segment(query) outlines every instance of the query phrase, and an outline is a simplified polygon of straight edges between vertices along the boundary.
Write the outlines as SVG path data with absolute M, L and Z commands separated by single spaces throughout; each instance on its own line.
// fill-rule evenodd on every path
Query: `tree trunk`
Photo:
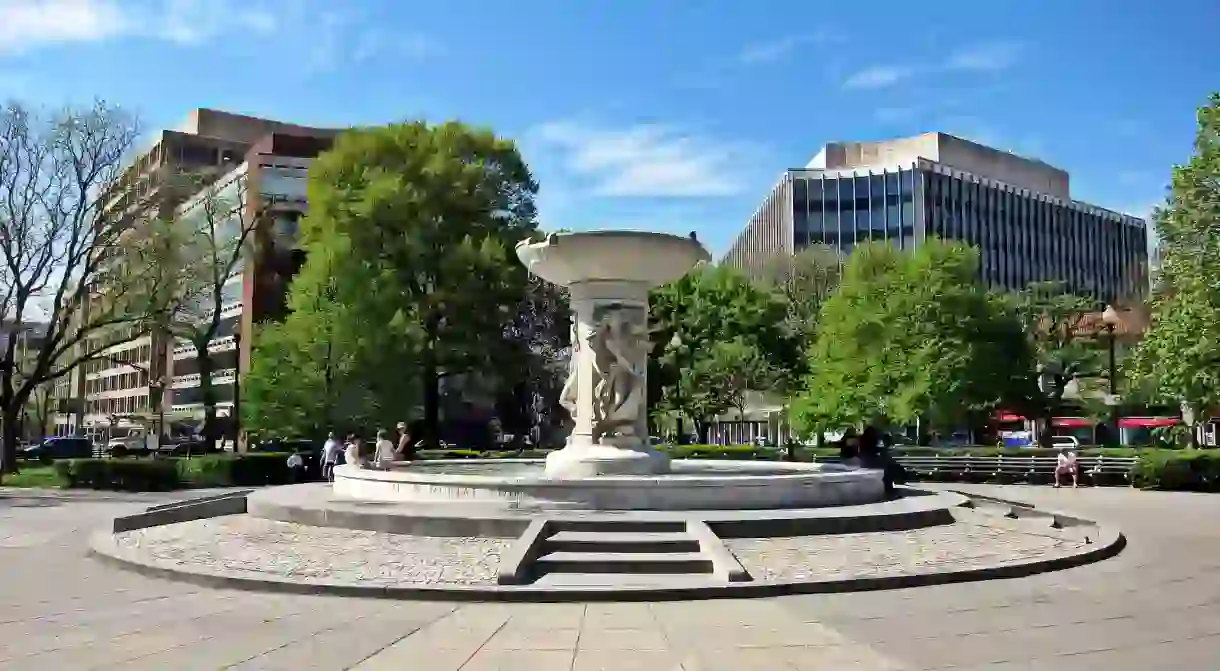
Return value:
M 438 447 L 439 433 L 439 404 L 440 400 L 439 385 L 439 373 L 437 363 L 436 345 L 438 320 L 434 317 L 430 317 L 425 330 L 426 339 L 421 359 L 421 376 L 424 418 L 423 416 L 423 441 L 425 446 L 434 449 Z
M 701 420 L 696 420 L 696 428 L 698 435 L 699 444 L 705 445 L 708 444 L 708 437 L 710 429 L 710 425 L 708 422 Z
M 216 416 L 216 402 L 215 393 L 211 378 L 213 370 L 213 362 L 206 346 L 200 347 L 196 345 L 197 353 L 197 362 L 200 378 L 200 393 L 201 401 L 204 407 L 204 439 L 207 446 L 214 447 L 221 438 Z
M 18 472 L 16 456 L 20 430 L 19 421 L 20 413 L 16 404 L 10 403 L 4 407 L 0 417 L 0 442 L 2 442 L 2 464 L 0 464 L 0 474 L 9 473 L 14 473 Z

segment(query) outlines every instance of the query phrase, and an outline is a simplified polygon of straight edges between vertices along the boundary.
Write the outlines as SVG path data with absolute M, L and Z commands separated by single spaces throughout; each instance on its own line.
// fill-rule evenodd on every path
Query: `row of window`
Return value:
M 810 243 L 834 245 L 912 236 L 915 226 L 913 170 L 829 179 L 793 176 L 793 229 L 799 245 L 803 238 Z
M 1071 292 L 1111 301 L 1140 291 L 1141 268 L 1146 260 L 1146 238 L 1142 225 L 1116 214 L 1056 202 L 1001 186 L 919 168 L 872 174 L 828 178 L 818 174 L 793 173 L 791 183 L 794 248 L 815 244 L 826 244 L 846 253 L 855 245 L 870 240 L 891 240 L 900 246 L 926 235 L 966 241 L 980 249 L 982 279 L 992 287 L 1016 289 L 1037 281 L 1062 281 Z M 756 216 L 752 229 L 763 223 L 762 230 L 746 231 L 743 237 L 750 252 L 774 246 L 751 238 L 769 237 L 768 218 Z M 747 259 L 734 259 L 735 249 L 728 259 L 739 264 Z
M 1146 239 L 1144 229 L 1120 216 L 1031 196 L 1008 189 L 933 172 L 923 174 L 925 223 L 927 235 L 964 240 L 981 250 L 981 275 L 993 287 L 1018 288 L 1039 281 L 1062 281 L 1070 292 L 1110 301 L 1129 296 L 1139 290 L 1140 269 L 1146 260 Z
M 148 386 L 149 380 L 146 370 L 129 372 L 86 380 L 86 394 L 95 394 L 104 392 L 124 390 Z
M 96 374 L 102 371 L 120 366 L 124 362 L 143 364 L 151 360 L 152 348 L 150 344 L 145 344 L 126 350 L 104 357 L 93 359 L 84 364 L 85 374 Z
M 85 402 L 85 414 L 98 414 L 117 415 L 144 412 L 150 411 L 148 394 L 134 396 L 90 400 Z

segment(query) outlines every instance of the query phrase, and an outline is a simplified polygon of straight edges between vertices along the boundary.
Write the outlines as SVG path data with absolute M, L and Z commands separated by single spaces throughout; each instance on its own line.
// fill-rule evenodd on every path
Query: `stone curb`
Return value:
M 909 487 L 919 494 L 902 506 L 901 500 L 860 506 L 829 507 L 817 509 L 676 511 L 627 511 L 603 512 L 552 510 L 534 514 L 508 509 L 445 507 L 421 507 L 418 511 L 397 512 L 394 506 L 361 506 L 293 499 L 292 487 L 309 487 L 313 485 L 290 485 L 287 491 L 268 490 L 252 493 L 248 499 L 247 512 L 254 517 L 319 527 L 333 527 L 422 536 L 480 536 L 519 538 L 537 515 L 551 520 L 612 521 L 630 520 L 687 522 L 693 519 L 704 522 L 721 538 L 856 533 L 908 530 L 953 523 L 952 509 L 964 505 L 970 498 L 956 492 L 927 492 Z
M 112 525 L 112 533 L 118 533 L 151 527 L 235 514 L 244 514 L 247 508 L 247 496 L 252 490 L 243 490 L 220 495 L 150 507 L 145 512 L 114 518 Z
M 543 587 L 509 585 L 377 586 L 342 583 L 288 581 L 279 579 L 247 577 L 195 569 L 187 570 L 169 562 L 133 557 L 119 547 L 113 534 L 106 531 L 95 533 L 90 542 L 90 555 L 107 563 L 150 577 L 168 579 L 207 587 L 279 593 L 413 600 L 535 602 L 620 601 L 655 601 L 761 597 L 794 594 L 834 593 L 884 590 L 998 579 L 1017 578 L 1094 563 L 1118 554 L 1127 545 L 1124 535 L 1115 528 L 1099 527 L 1096 541 L 1081 549 L 1055 555 L 954 571 L 909 573 L 889 576 L 803 581 L 775 581 L 675 587 L 654 586 L 642 587 L 605 586 Z

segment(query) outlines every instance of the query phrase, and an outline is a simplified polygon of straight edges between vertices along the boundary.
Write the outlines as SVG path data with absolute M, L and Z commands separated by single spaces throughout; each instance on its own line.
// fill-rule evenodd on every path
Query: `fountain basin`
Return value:
M 563 286 L 588 282 L 615 282 L 638 283 L 648 288 L 679 279 L 700 261 L 710 261 L 710 255 L 696 239 L 660 233 L 633 231 L 593 231 L 587 232 L 553 234 L 541 242 L 523 241 L 516 246 L 517 255 L 530 272 L 552 283 Z
M 810 508 L 873 503 L 884 499 L 883 471 L 830 464 L 744 461 L 674 460 L 667 475 L 626 475 L 555 479 L 546 477 L 544 460 L 496 460 L 433 460 L 397 463 L 389 470 L 370 470 L 347 465 L 336 467 L 333 494 L 338 498 L 367 502 L 439 504 L 495 504 L 510 509 L 535 510 L 749 510 Z

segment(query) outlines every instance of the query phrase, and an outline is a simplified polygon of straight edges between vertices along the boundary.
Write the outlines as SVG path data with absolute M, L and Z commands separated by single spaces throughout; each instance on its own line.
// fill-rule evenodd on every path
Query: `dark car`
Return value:
M 22 457 L 29 460 L 50 461 L 58 459 L 89 458 L 94 457 L 94 446 L 89 439 L 81 437 L 51 437 L 22 451 Z

